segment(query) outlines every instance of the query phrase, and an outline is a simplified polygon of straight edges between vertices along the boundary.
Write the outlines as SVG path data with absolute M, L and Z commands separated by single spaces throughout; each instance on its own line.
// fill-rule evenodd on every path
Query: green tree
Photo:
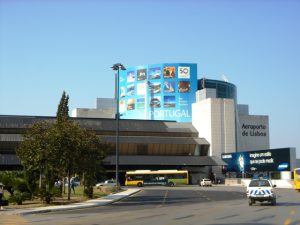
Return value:
M 69 96 L 67 95 L 66 95 L 65 91 L 64 91 L 61 98 L 60 102 L 58 106 L 56 117 L 57 117 L 57 122 L 58 124 L 63 123 L 63 122 L 68 120 L 69 118 L 69 108 L 68 104 L 69 100 Z
M 56 165 L 61 170 L 61 174 L 67 174 L 68 180 L 68 199 L 70 199 L 70 195 L 71 191 L 70 186 L 70 180 L 72 175 L 77 174 L 84 175 L 84 184 L 86 189 L 92 189 L 93 185 L 95 184 L 96 174 L 97 171 L 101 170 L 101 162 L 106 154 L 107 150 L 109 149 L 109 145 L 103 143 L 99 137 L 98 137 L 91 131 L 81 128 L 78 124 L 69 120 L 62 123 L 63 124 L 58 124 L 58 123 L 54 125 L 56 131 L 53 135 L 53 154 L 56 155 L 57 160 Z M 93 195 L 89 192 L 88 196 L 90 197 Z
M 59 171 L 55 164 L 56 160 L 54 153 L 53 155 L 52 140 L 52 136 L 55 132 L 53 124 L 45 122 L 38 122 L 33 125 L 24 136 L 21 144 L 16 151 L 17 155 L 20 159 L 23 166 L 27 174 L 35 174 L 38 170 L 39 174 L 39 190 L 43 192 L 41 197 L 49 193 L 53 187 L 55 179 Z M 27 180 L 28 188 L 30 189 L 34 188 L 34 182 Z M 28 179 L 32 179 L 32 176 L 28 176 Z
M 59 167 L 61 176 L 67 175 L 68 179 L 68 200 L 70 200 L 70 195 L 71 191 L 70 186 L 70 181 L 72 174 L 76 173 L 79 167 L 78 162 L 81 157 L 81 142 L 84 140 L 81 140 L 80 133 L 81 128 L 76 124 L 68 120 L 58 123 L 54 125 L 56 132 L 53 136 L 53 154 L 56 155 L 57 160 L 56 163 L 58 169 Z
M 27 173 L 34 175 L 38 170 L 40 175 L 39 180 L 39 187 L 46 195 L 51 197 L 50 193 L 54 185 L 55 178 L 68 176 L 68 200 L 70 200 L 70 180 L 72 175 L 77 174 L 85 175 L 84 183 L 87 195 L 92 198 L 92 188 L 95 182 L 96 174 L 101 168 L 101 162 L 110 146 L 104 143 L 92 132 L 82 128 L 76 123 L 69 119 L 68 113 L 69 109 L 68 105 L 69 97 L 64 91 L 57 111 L 57 121 L 54 123 L 41 122 L 33 125 L 24 136 L 24 140 L 17 150 L 17 154 L 20 159 L 23 166 Z M 34 187 L 33 181 L 31 182 L 32 189 Z
M 83 128 L 81 136 L 82 134 L 83 143 L 82 141 L 81 155 L 82 157 L 79 163 L 80 167 L 78 168 L 80 173 L 84 175 L 84 179 L 83 181 L 85 194 L 90 198 L 94 197 L 93 196 L 93 185 L 96 183 L 97 173 L 103 171 L 102 165 L 101 163 L 110 147 L 112 147 L 108 145 L 103 143 L 100 138 L 96 136 L 96 134 L 91 131 L 85 130 Z
M 68 104 L 69 100 L 69 96 L 64 92 L 63 92 L 57 112 L 57 121 L 55 125 L 55 133 L 52 135 L 53 139 L 53 154 L 56 155 L 58 168 L 60 168 L 60 173 L 61 177 L 68 176 L 68 199 L 70 199 L 71 187 L 70 182 L 72 174 L 81 174 L 85 178 L 83 183 L 84 183 L 87 195 L 91 198 L 93 194 L 91 191 L 96 179 L 95 173 L 102 170 L 101 163 L 109 147 L 108 145 L 104 143 L 92 132 L 82 128 L 76 123 L 69 119 L 69 108 Z

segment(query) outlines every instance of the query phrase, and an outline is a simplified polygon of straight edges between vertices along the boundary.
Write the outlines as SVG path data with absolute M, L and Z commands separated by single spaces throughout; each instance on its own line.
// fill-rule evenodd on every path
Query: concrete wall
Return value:
M 81 108 L 77 108 L 72 111 L 72 117 L 87 118 L 111 118 L 109 119 L 115 118 L 115 115 L 113 111 L 109 110 L 95 109 Z
M 210 99 L 206 99 L 199 102 L 192 104 L 192 115 L 193 115 L 192 119 L 192 123 L 194 127 L 195 127 L 199 134 L 199 137 L 205 138 L 211 145 L 212 141 L 212 132 L 211 119 L 212 121 L 211 114 L 211 110 Z M 212 148 L 210 147 L 209 152 L 210 157 L 212 154 Z
M 210 143 L 209 156 L 216 156 L 220 157 L 221 153 L 232 152 L 236 151 L 235 124 L 235 107 L 234 100 L 230 99 L 210 99 L 212 98 L 203 100 L 192 105 L 192 112 L 193 116 L 192 121 L 193 126 L 199 131 L 199 136 L 204 138 Z
M 245 104 L 237 104 L 237 107 L 238 115 L 249 115 L 249 106 Z
M 244 179 L 236 178 L 232 178 L 230 179 L 225 179 L 225 185 L 230 186 L 242 186 L 247 187 L 249 184 L 251 180 L 252 179 Z M 284 180 L 280 179 L 282 180 L 271 180 L 272 184 L 277 186 L 275 187 L 277 188 L 294 188 L 292 180 Z
M 116 108 L 116 100 L 113 98 L 97 98 L 96 101 L 96 108 L 99 109 L 105 110 L 109 110 L 114 114 L 115 114 Z
M 199 102 L 205 99 L 210 98 L 216 98 L 216 89 L 212 89 L 207 88 L 200 90 L 199 89 L 196 93 L 196 102 Z
M 72 111 L 72 117 L 89 118 L 115 118 L 116 104 L 115 99 L 111 98 L 97 98 L 96 101 L 96 108 L 76 108 L 73 110 Z
M 269 118 L 268 116 L 246 115 L 239 115 L 238 133 L 239 137 L 239 147 L 238 151 L 244 151 L 257 150 L 266 149 L 270 148 L 269 137 Z

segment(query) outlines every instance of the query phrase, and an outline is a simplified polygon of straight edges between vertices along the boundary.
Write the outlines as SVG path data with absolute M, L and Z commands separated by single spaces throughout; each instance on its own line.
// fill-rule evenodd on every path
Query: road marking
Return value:
M 291 222 L 291 218 L 287 218 L 284 222 L 284 225 L 289 225 Z
M 162 207 L 165 203 L 167 198 L 168 192 L 170 190 L 167 190 L 164 196 L 162 203 L 155 208 L 159 208 Z
M 196 216 L 194 215 L 189 215 L 181 217 L 180 217 L 173 219 L 176 220 L 180 220 L 192 217 Z
M 165 204 L 168 193 L 169 190 L 167 190 L 164 196 L 163 203 L 161 204 Z
M 292 219 L 291 218 L 288 218 L 284 221 L 284 225 L 289 225 L 291 223 Z M 289 213 L 290 215 L 294 215 L 295 214 L 295 210 L 293 208 Z

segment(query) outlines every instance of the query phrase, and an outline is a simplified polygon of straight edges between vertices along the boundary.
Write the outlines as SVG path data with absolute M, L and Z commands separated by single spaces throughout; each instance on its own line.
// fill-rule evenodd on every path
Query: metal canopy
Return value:
M 227 165 L 226 163 L 219 158 L 214 156 L 213 157 L 207 156 L 138 156 L 134 155 L 130 156 L 126 155 L 121 155 L 119 164 L 122 165 L 166 165 L 175 166 L 173 165 L 182 166 L 218 166 Z M 115 157 L 113 156 L 109 156 L 104 159 L 104 165 L 114 165 L 115 163 Z
M 183 137 L 165 137 L 145 136 L 120 136 L 120 143 L 132 143 L 157 144 L 192 144 L 205 145 L 209 145 L 209 143 L 203 138 Z M 115 136 L 102 136 L 103 140 L 107 142 L 114 143 L 115 141 Z

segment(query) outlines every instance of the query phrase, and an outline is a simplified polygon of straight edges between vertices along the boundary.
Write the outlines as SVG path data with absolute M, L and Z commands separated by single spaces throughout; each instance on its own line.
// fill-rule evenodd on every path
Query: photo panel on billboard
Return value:
M 178 92 L 182 93 L 186 93 L 190 92 L 190 81 L 178 81 Z
M 138 83 L 137 86 L 137 95 L 146 95 L 146 83 L 142 82 L 144 83 Z
M 164 92 L 167 93 L 174 93 L 175 91 L 175 81 L 164 81 Z
M 129 84 L 131 85 L 127 85 L 127 95 L 130 96 L 135 95 L 135 88 L 134 84 Z
M 134 71 L 130 71 L 128 72 L 127 73 L 127 83 L 134 82 L 135 80 L 135 75 Z
M 151 94 L 156 94 L 161 92 L 161 83 L 155 82 L 153 82 L 149 84 L 149 90 Z
M 132 99 L 128 99 L 127 102 L 127 110 L 134 110 L 135 108 L 135 99 L 131 98 Z
M 145 107 L 145 98 L 143 97 L 139 98 L 137 98 L 136 103 L 136 108 L 139 109 L 144 109 Z
M 175 78 L 176 72 L 176 67 L 174 66 L 167 66 L 169 67 L 164 67 L 164 78 L 166 79 L 171 78 Z
M 153 96 L 152 98 L 151 96 L 150 103 L 150 107 L 153 108 L 161 108 L 161 96 Z
M 174 108 L 176 107 L 176 103 L 175 96 L 164 96 L 164 107 L 167 108 Z
M 126 95 L 126 87 L 122 86 L 120 88 L 120 98 L 124 98 Z
M 120 100 L 119 103 L 119 108 L 120 112 L 122 112 L 126 111 L 126 109 L 125 100 Z
M 138 81 L 145 80 L 146 80 L 147 76 L 147 69 L 141 69 L 137 70 L 137 79 Z
M 160 79 L 161 77 L 161 69 L 160 67 L 156 67 L 154 68 L 150 68 L 149 71 L 149 78 L 150 80 L 155 79 Z
M 190 67 L 188 66 L 178 66 L 178 78 L 181 79 L 190 79 Z

